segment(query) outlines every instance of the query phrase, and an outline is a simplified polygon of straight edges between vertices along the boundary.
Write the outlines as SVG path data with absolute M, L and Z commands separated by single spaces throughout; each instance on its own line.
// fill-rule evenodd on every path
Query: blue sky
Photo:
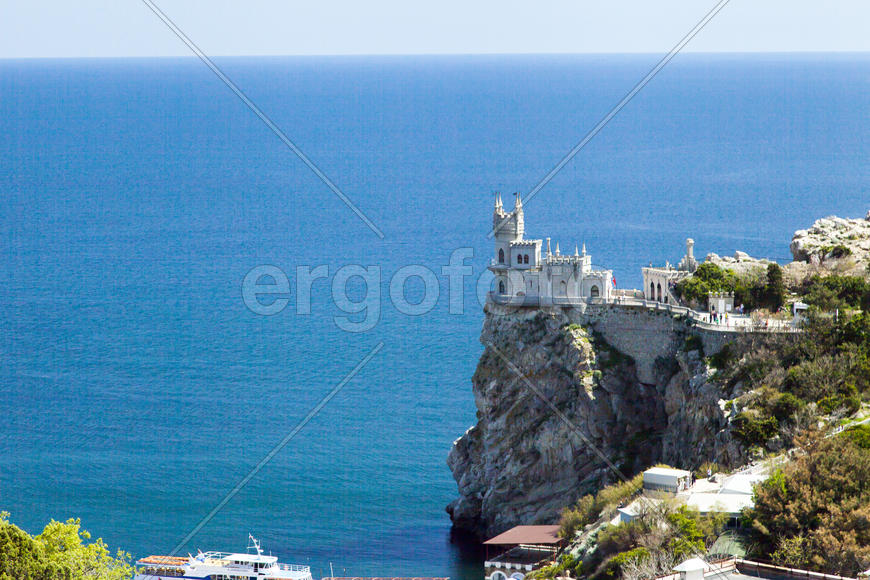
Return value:
M 229 2 L 224 0 L 153 0 L 208 55 L 315 54 L 397 54 L 666 52 L 715 4 L 715 0 L 536 1 L 440 0 L 433 2 L 386 0 L 351 1 L 339 0 L 258 0 Z M 84 0 L 73 2 L 54 0 L 0 0 L 0 58 L 37 57 L 161 56 L 188 55 L 187 49 L 140 0 Z M 788 0 L 733 0 L 684 50 L 701 52 L 762 51 L 870 51 L 866 25 L 870 20 L 870 3 L 865 0 L 822 1 Z

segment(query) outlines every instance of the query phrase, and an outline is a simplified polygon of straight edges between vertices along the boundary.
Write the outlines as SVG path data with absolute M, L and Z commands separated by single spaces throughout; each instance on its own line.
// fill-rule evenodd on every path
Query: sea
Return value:
M 527 195 L 651 69 L 662 55 L 621 55 L 215 58 L 215 63 L 270 125 L 197 58 L 0 60 L 0 506 L 14 523 L 35 534 L 51 519 L 80 518 L 84 529 L 135 556 L 204 550 L 244 551 L 249 532 L 282 561 L 311 565 L 314 577 L 334 576 L 442 576 L 481 579 L 481 551 L 452 531 L 445 507 L 458 493 L 445 460 L 452 443 L 477 420 L 471 382 L 478 357 L 489 259 L 494 192 L 511 208 L 515 191 Z M 565 254 L 585 243 L 596 267 L 612 269 L 619 288 L 640 288 L 642 266 L 679 261 L 687 237 L 694 237 L 696 256 L 736 252 L 788 262 L 791 234 L 828 215 L 864 217 L 870 204 L 870 55 L 810 54 L 681 54 L 668 64 L 524 206 L 527 237 L 551 240 Z

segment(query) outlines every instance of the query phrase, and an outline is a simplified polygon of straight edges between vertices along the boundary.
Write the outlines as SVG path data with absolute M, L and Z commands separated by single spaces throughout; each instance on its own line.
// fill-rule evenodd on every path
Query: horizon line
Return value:
M 388 57 L 508 57 L 521 56 L 525 57 L 568 56 L 632 56 L 661 55 L 662 51 L 628 51 L 624 52 L 604 51 L 586 51 L 581 52 L 459 52 L 359 53 L 261 53 L 239 54 L 209 54 L 213 58 L 334 58 L 340 57 L 355 58 Z M 870 50 L 806 49 L 776 51 L 772 50 L 729 50 L 685 51 L 680 55 L 716 56 L 739 55 L 769 55 L 774 56 L 807 55 L 870 55 Z M 179 53 L 168 55 L 33 55 L 25 56 L 0 56 L 0 61 L 25 60 L 109 60 L 132 59 L 197 59 L 195 55 Z

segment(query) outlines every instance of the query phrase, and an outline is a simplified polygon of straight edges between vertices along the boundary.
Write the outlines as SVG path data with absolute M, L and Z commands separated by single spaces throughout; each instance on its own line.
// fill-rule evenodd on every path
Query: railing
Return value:
M 279 564 L 279 569 L 284 571 L 305 572 L 310 572 L 310 566 L 291 564 Z
M 707 562 L 709 567 L 704 570 L 704 578 L 719 579 L 722 572 L 735 569 L 741 574 L 765 579 L 790 580 L 855 580 L 855 578 L 819 573 L 805 570 L 782 567 L 771 564 L 746 560 L 739 558 L 726 558 Z M 657 577 L 655 580 L 679 580 L 682 574 L 676 573 Z
M 730 323 L 715 323 L 710 321 L 710 314 L 693 310 L 689 307 L 619 295 L 609 298 L 573 297 L 549 297 L 543 300 L 539 296 L 511 295 L 504 295 L 489 291 L 488 300 L 496 304 L 512 307 L 523 307 L 556 306 L 575 307 L 594 305 L 602 306 L 606 305 L 643 308 L 653 311 L 686 317 L 698 328 L 719 332 L 750 333 L 795 333 L 801 330 L 791 322 L 774 319 L 750 320 L 743 317 L 732 317 Z
M 846 577 L 821 573 L 805 570 L 782 567 L 771 564 L 745 560 L 737 558 L 735 562 L 738 572 L 745 575 L 751 575 L 763 578 L 772 579 L 796 579 L 819 580 L 855 580 L 854 577 Z

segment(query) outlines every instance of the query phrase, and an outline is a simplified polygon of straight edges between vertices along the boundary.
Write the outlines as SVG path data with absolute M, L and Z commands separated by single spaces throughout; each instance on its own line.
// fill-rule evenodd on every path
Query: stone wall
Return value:
M 559 311 L 573 322 L 591 329 L 617 350 L 633 359 L 636 365 L 638 380 L 645 384 L 654 384 L 657 360 L 673 358 L 684 345 L 688 335 L 698 336 L 702 342 L 706 357 L 719 352 L 724 345 L 737 339 L 742 333 L 738 331 L 715 330 L 694 324 L 683 315 L 661 310 L 656 310 L 640 305 L 604 303 L 600 304 L 582 304 L 575 306 L 560 306 L 525 308 L 520 310 L 552 310 Z M 497 307 L 492 310 L 507 315 L 518 311 L 510 307 Z
M 662 358 L 672 358 L 683 345 L 689 327 L 684 317 L 676 316 L 664 311 L 657 311 L 641 306 L 589 305 L 582 316 L 582 324 L 589 326 L 609 344 L 635 361 L 638 380 L 646 384 L 654 384 L 656 361 Z

